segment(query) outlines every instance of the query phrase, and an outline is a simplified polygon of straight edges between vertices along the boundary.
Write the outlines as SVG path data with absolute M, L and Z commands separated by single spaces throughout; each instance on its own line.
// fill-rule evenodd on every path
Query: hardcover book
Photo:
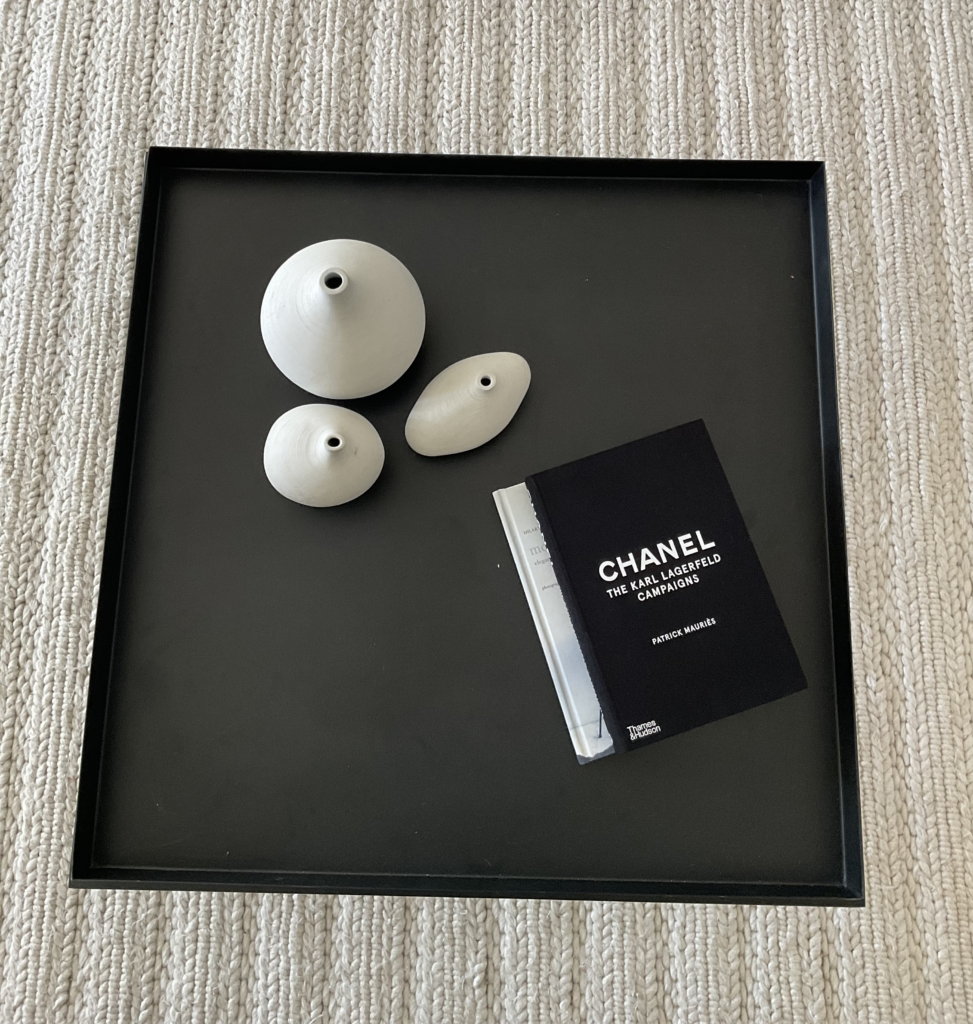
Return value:
M 795 651 L 704 422 L 698 420 L 529 477 L 525 483 L 557 586 L 600 713 L 599 722 L 611 736 L 613 751 L 630 750 L 803 690 L 807 684 Z

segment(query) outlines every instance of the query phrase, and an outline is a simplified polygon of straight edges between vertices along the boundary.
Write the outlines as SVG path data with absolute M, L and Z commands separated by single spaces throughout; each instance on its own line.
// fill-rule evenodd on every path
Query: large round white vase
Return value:
M 421 345 L 425 328 L 425 311 L 421 292 L 411 273 L 396 257 L 378 246 L 360 240 L 336 239 L 312 244 L 289 257 L 274 274 L 264 294 L 260 319 L 263 341 L 273 361 L 286 377 L 312 394 L 328 399 L 354 399 L 374 394 L 396 381 L 413 362 Z

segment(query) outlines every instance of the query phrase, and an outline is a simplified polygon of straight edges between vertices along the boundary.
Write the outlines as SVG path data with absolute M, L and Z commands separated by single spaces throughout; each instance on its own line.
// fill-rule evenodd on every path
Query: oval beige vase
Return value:
M 297 385 L 317 396 L 333 399 L 354 399 L 379 392 L 399 378 L 416 358 L 425 331 L 425 312 L 421 292 L 411 273 L 396 257 L 376 245 L 358 240 L 336 239 L 313 244 L 295 253 L 278 268 L 265 290 L 260 313 L 261 332 L 269 355 L 282 373 Z
M 417 453 L 428 456 L 440 456 L 471 450 L 494 438 L 509 424 L 525 397 L 531 378 L 529 365 L 520 355 L 510 352 L 495 352 L 470 357 L 452 364 L 435 377 L 422 392 L 407 420 L 405 434 L 408 443 Z
M 291 409 L 278 418 L 269 431 L 264 447 L 264 467 L 268 480 L 279 493 L 292 501 L 309 506 L 328 507 L 352 501 L 370 488 L 380 475 L 385 459 L 384 447 L 377 431 L 365 417 L 343 407 L 321 404 L 310 404 Z

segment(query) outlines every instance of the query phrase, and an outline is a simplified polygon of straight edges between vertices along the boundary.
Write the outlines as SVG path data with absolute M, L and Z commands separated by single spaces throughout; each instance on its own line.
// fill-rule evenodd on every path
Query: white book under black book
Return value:
M 494 498 L 554 684 L 571 740 L 579 762 L 585 763 L 614 753 L 613 741 L 604 723 L 601 707 L 592 682 L 526 486 L 520 484 L 493 492 Z

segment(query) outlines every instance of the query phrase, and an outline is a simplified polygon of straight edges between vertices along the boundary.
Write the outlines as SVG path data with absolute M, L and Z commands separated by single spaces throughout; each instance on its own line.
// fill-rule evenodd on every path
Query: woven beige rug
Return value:
M 0 440 L 2 455 L 0 694 L 0 1024 L 30 1022 L 647 1021 L 973 1022 L 973 190 L 973 5 L 966 2 L 610 0 L 604 2 L 356 0 L 6 0 L 0 7 Z M 863 910 L 67 891 L 66 884 L 92 628 L 131 281 L 143 155 L 149 143 L 207 146 L 740 158 L 826 158 L 829 170 L 868 903 Z

